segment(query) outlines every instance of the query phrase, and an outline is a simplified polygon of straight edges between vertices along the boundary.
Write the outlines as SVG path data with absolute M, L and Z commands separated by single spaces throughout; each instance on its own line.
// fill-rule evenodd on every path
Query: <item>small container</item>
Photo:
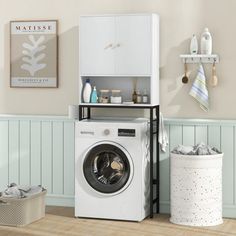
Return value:
M 111 103 L 117 104 L 121 104 L 122 103 L 121 90 L 112 90 L 112 94 L 110 98 L 111 99 Z
M 86 79 L 86 82 L 83 89 L 83 102 L 86 103 L 90 103 L 90 101 L 92 89 L 90 82 L 90 79 Z
M 137 95 L 136 90 L 134 90 L 132 95 L 132 99 L 133 103 L 137 103 Z
M 201 54 L 211 55 L 212 53 L 212 37 L 207 27 L 206 29 L 205 27 L 204 31 L 201 36 Z
M 147 90 L 144 90 L 144 92 L 142 96 L 142 103 L 143 103 L 147 104 L 148 102 L 148 95 Z
M 109 101 L 109 90 L 106 90 L 104 89 L 99 91 L 100 93 L 99 99 L 99 103 L 108 103 Z
M 94 86 L 91 96 L 91 103 L 97 103 L 98 99 L 97 93 L 96 86 Z
M 142 103 L 142 96 L 139 90 L 137 90 L 136 94 L 137 92 L 137 103 Z
M 190 53 L 193 54 L 193 55 L 198 53 L 198 41 L 196 35 L 193 34 L 190 45 Z

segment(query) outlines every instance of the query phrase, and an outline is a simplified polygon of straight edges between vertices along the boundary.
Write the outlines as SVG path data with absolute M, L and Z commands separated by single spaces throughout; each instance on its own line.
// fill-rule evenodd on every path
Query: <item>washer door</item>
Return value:
M 83 170 L 85 178 L 88 183 L 92 188 L 101 193 L 110 194 L 116 194 L 121 191 L 126 187 L 127 187 L 132 177 L 132 169 L 133 171 L 131 160 L 126 150 L 120 146 L 115 144 L 105 143 L 103 142 L 92 147 L 87 153 L 84 160 L 83 166 Z

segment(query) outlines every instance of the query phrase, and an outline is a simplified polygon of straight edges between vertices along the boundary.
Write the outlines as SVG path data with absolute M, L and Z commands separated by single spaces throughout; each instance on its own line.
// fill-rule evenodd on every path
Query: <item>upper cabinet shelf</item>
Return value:
M 183 62 L 184 63 L 207 63 L 211 64 L 215 62 L 215 63 L 219 63 L 219 56 L 216 54 L 206 55 L 198 54 L 194 55 L 190 54 L 184 54 L 180 55 L 180 58 L 182 58 Z

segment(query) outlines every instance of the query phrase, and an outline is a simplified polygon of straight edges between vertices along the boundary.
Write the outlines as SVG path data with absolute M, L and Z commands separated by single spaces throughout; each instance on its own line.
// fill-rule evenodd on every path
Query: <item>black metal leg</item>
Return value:
M 89 106 L 87 109 L 87 119 L 90 119 L 91 117 L 91 108 Z
M 159 135 L 159 106 L 157 106 L 156 109 L 156 199 L 157 197 L 156 204 L 156 213 L 159 213 L 160 211 L 160 178 L 159 161 L 159 139 L 158 141 Z
M 153 108 L 150 108 L 150 218 L 153 218 Z
M 83 107 L 82 110 L 82 119 L 86 118 L 85 117 L 85 107 Z
M 79 106 L 79 120 L 82 120 L 88 118 L 86 119 L 90 119 L 91 113 L 91 108 L 86 107 L 82 106 Z
M 82 120 L 83 118 L 83 110 L 82 106 L 79 106 L 79 120 Z

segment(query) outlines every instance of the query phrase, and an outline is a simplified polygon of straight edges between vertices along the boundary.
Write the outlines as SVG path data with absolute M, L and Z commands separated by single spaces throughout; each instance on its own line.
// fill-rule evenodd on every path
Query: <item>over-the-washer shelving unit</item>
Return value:
M 159 164 L 159 146 L 158 142 L 159 124 L 159 105 L 138 104 L 130 105 L 121 105 L 109 104 L 109 106 L 105 105 L 99 104 L 84 103 L 79 105 L 79 120 L 88 119 L 92 118 L 91 117 L 91 109 L 94 108 L 106 108 L 139 109 L 145 109 L 149 110 L 150 128 L 150 218 L 153 218 L 153 207 L 155 203 L 156 205 L 156 212 L 159 213 L 160 203 L 159 199 L 160 193 L 159 194 L 160 186 Z M 154 168 L 153 164 L 154 156 L 154 135 L 156 135 L 155 146 L 156 144 L 156 177 L 154 180 Z M 153 187 L 155 184 L 156 186 L 156 195 L 154 198 Z M 155 121 L 156 125 L 154 127 L 154 123 Z
M 210 64 L 215 63 L 219 63 L 219 56 L 216 54 L 207 55 L 203 54 L 183 54 L 181 55 L 180 56 L 180 57 L 183 61 L 183 63 L 208 63 Z

